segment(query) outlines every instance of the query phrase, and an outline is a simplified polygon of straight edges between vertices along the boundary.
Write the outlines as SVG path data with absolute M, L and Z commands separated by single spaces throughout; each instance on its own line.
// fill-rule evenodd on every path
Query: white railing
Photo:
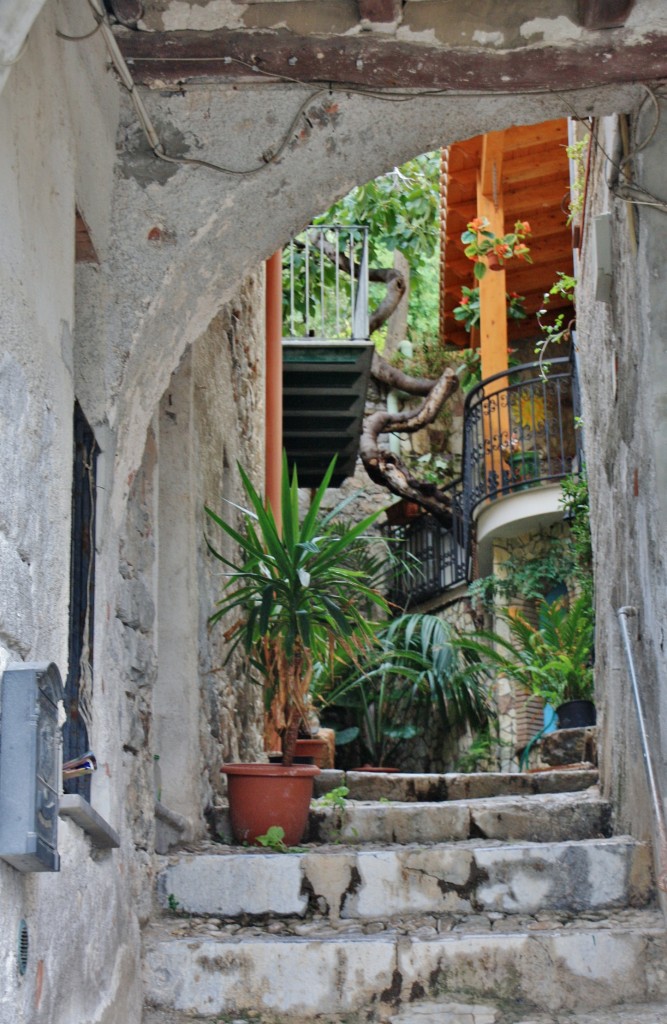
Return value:
M 369 333 L 368 232 L 367 227 L 347 225 L 317 225 L 310 227 L 290 241 L 283 255 L 285 337 L 292 339 L 337 340 L 368 341 Z

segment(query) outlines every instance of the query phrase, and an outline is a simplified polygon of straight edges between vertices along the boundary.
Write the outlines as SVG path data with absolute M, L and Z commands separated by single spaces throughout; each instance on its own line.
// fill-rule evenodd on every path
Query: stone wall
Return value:
M 648 97 L 630 118 L 629 144 L 632 149 L 645 144 L 625 166 L 643 190 L 640 205 L 633 206 L 611 193 L 607 183 L 623 186 L 624 175 L 617 167 L 625 152 L 618 118 L 605 119 L 597 126 L 592 153 L 577 305 L 578 348 L 583 388 L 584 436 L 590 486 L 596 583 L 596 689 L 603 739 L 600 757 L 605 791 L 617 802 L 617 828 L 646 836 L 652 827 L 635 716 L 616 614 L 620 606 L 635 605 L 639 616 L 630 622 L 639 677 L 647 708 L 648 725 L 663 793 L 667 788 L 664 752 L 667 745 L 667 670 L 664 653 L 667 612 L 667 450 L 663 441 L 667 435 L 667 313 L 664 168 L 667 157 L 666 101 Z M 594 217 L 606 213 L 611 217 L 611 251 L 595 250 Z M 612 265 L 612 280 L 607 302 L 596 298 L 596 266 Z

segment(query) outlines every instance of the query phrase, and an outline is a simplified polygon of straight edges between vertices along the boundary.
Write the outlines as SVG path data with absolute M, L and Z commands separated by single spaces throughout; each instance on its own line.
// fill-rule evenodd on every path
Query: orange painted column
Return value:
M 282 462 L 282 420 L 283 416 L 282 399 L 283 392 L 282 369 L 282 251 L 278 250 L 265 264 L 265 308 L 266 312 L 265 331 L 265 501 L 272 509 L 279 527 L 281 523 L 281 506 L 280 501 Z
M 487 378 L 507 368 L 508 355 L 505 270 L 488 271 L 480 283 L 480 342 L 482 379 Z M 487 218 L 490 229 L 498 237 L 504 235 L 504 220 L 502 174 L 504 132 L 494 132 L 484 136 L 481 163 L 477 183 L 477 216 Z
M 508 370 L 508 343 L 506 297 L 506 275 L 504 269 L 488 270 L 479 283 L 480 297 L 480 347 L 482 380 Z M 501 237 L 505 234 L 502 177 L 504 131 L 486 134 L 483 141 L 481 162 L 477 182 L 477 215 L 487 219 L 492 234 Z M 485 463 L 487 479 L 501 480 L 506 469 L 505 456 L 509 448 L 509 416 L 506 401 L 506 393 L 495 396 L 493 392 L 500 392 L 507 386 L 507 377 L 502 376 L 491 385 L 482 407 L 482 422 L 485 450 Z

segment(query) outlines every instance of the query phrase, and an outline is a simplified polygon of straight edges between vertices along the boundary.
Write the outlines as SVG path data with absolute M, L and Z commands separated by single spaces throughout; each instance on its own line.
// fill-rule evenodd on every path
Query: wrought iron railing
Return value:
M 468 579 L 471 561 L 474 511 L 483 503 L 559 480 L 581 467 L 580 433 L 576 428 L 579 415 L 579 399 L 573 363 L 569 357 L 559 357 L 544 363 L 523 364 L 489 378 L 473 389 L 467 396 L 464 411 L 463 476 L 448 487 L 453 509 L 452 528 L 448 529 L 426 514 L 406 524 L 387 528 L 388 535 L 399 541 L 408 564 L 397 573 L 391 597 L 401 607 L 418 604 L 452 588 Z
M 291 240 L 283 254 L 283 304 L 284 336 L 291 339 L 342 340 L 367 340 L 369 336 L 368 229 L 362 226 L 350 225 L 312 225 Z
M 400 556 L 400 565 L 396 570 L 389 598 L 393 604 L 403 609 L 419 604 L 450 589 L 467 578 L 467 551 L 466 524 L 462 513 L 460 480 L 456 480 L 447 490 L 452 500 L 452 522 L 449 528 L 443 525 L 430 515 L 419 516 L 400 525 L 389 525 L 386 529 L 386 535 L 397 544 L 396 554 Z
M 580 467 L 579 441 L 576 425 L 578 402 L 573 364 L 569 357 L 558 357 L 546 363 L 524 364 L 492 376 L 473 389 L 467 396 L 464 411 L 464 443 L 463 466 L 464 510 L 469 518 L 482 502 L 549 482 L 556 482 Z

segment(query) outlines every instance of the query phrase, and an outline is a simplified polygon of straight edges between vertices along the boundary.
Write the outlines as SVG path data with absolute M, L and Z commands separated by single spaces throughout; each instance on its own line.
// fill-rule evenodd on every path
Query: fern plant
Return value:
M 519 613 L 501 612 L 500 616 L 508 626 L 508 637 L 492 631 L 481 631 L 473 635 L 460 635 L 455 644 L 474 658 L 468 671 L 474 674 L 481 672 L 491 677 L 506 675 L 557 708 L 566 701 L 593 698 L 593 672 L 592 665 L 594 630 L 593 614 L 589 598 L 583 594 L 570 607 L 562 600 L 550 604 L 544 600 L 538 605 L 538 622 L 535 626 Z

